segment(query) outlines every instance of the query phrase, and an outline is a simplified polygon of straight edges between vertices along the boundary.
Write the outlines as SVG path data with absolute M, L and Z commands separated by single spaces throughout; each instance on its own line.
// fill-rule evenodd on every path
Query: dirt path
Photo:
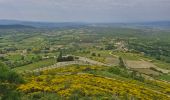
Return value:
M 89 64 L 103 66 L 110 66 L 112 65 L 102 63 L 102 62 L 97 61 L 93 60 L 90 59 L 85 57 L 80 57 L 79 55 L 79 61 L 85 62 Z
M 78 60 L 74 61 L 60 62 L 57 63 L 53 65 L 46 67 L 36 69 L 32 71 L 25 71 L 28 72 L 38 72 L 46 70 L 54 69 L 60 67 L 64 67 L 65 66 L 77 64 L 80 65 L 91 65 L 106 66 L 110 66 L 112 65 L 102 63 L 94 60 L 89 59 L 89 58 L 77 56 L 80 58 Z
M 113 52 L 109 52 L 110 55 L 115 57 L 118 58 L 120 57 L 111 53 Z

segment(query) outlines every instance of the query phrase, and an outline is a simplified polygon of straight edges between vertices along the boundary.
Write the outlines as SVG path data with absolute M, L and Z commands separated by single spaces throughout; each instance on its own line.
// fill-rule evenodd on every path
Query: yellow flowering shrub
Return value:
M 150 100 L 156 100 L 154 99 L 163 100 L 170 100 L 170 96 L 166 93 L 169 92 L 169 88 L 167 90 L 163 92 L 156 91 L 141 85 L 135 84 L 135 82 L 129 82 L 117 79 L 110 78 L 98 76 L 91 74 L 83 73 L 82 71 L 87 69 L 90 67 L 88 66 L 76 67 L 72 66 L 71 67 L 55 68 L 57 69 L 44 71 L 42 75 L 37 76 L 33 76 L 28 79 L 29 81 L 28 83 L 20 85 L 17 89 L 26 93 L 32 93 L 41 91 L 44 92 L 48 92 L 55 93 L 59 94 L 59 95 L 67 98 L 69 97 L 76 92 L 77 93 L 81 94 L 81 96 L 95 97 L 99 97 L 102 96 L 106 98 L 111 97 L 116 97 L 120 99 L 125 99 L 123 98 L 130 99 Z M 102 70 L 102 67 L 92 66 L 91 65 L 90 69 Z M 164 88 L 168 86 L 168 88 L 170 84 L 162 83 L 158 81 L 156 84 L 162 84 Z M 68 73 L 70 72 L 78 72 L 75 74 L 65 74 L 63 73 Z M 47 73 L 52 73 L 53 71 L 55 74 L 49 74 Z M 82 73 L 77 73 L 80 72 Z M 61 74 L 56 74 L 59 73 Z
M 72 66 L 60 67 L 55 69 L 42 71 L 43 74 L 51 74 L 49 73 L 53 74 L 57 74 L 55 73 L 60 74 L 75 73 L 76 73 L 89 70 L 101 70 L 105 68 L 104 66 L 84 66 L 74 65 L 70 65 Z

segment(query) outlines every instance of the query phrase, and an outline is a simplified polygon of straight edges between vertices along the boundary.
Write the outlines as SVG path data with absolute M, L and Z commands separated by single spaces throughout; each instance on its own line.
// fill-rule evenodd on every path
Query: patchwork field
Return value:
M 157 29 L 139 29 L 133 28 L 113 27 L 112 25 L 108 27 L 102 27 L 90 26 L 86 27 L 82 26 L 58 28 L 52 28 L 18 29 L 0 29 L 0 100 L 74 100 L 170 100 L 170 46 L 169 31 Z

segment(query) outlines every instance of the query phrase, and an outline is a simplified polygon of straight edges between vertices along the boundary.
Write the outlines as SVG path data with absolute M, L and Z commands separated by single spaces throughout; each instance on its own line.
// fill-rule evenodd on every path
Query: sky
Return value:
M 0 19 L 10 19 L 32 21 L 38 21 L 57 22 L 140 22 L 153 21 L 157 21 L 170 20 L 170 0 L 0 0 Z

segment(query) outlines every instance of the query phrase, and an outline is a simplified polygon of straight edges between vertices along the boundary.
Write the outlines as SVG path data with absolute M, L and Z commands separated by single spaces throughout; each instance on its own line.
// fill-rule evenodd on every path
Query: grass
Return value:
M 7 58 L 10 60 L 14 61 L 18 61 L 22 59 L 22 55 L 19 53 L 11 53 L 7 55 Z M 36 57 L 36 55 L 34 54 L 26 54 L 28 55 L 24 56 L 24 60 L 31 60 L 33 58 L 31 57 Z
M 9 53 L 7 56 L 8 59 L 11 60 L 16 61 L 21 60 L 21 56 L 22 58 L 21 54 L 17 53 Z
M 158 60 L 156 60 L 152 62 L 154 63 L 154 64 L 159 67 L 165 69 L 170 70 L 170 63 L 163 62 Z
M 158 78 L 163 80 L 168 81 L 170 82 L 170 74 L 164 74 L 158 77 Z
M 39 61 L 31 64 L 19 67 L 12 69 L 15 71 L 19 73 L 21 73 L 27 70 L 31 70 L 30 71 L 35 69 L 38 68 L 44 67 L 52 65 L 56 63 L 56 60 L 54 59 L 48 59 L 40 61 Z
M 113 55 L 119 56 L 125 58 L 123 59 L 134 60 L 139 60 L 143 58 L 143 56 L 142 58 L 140 54 L 132 53 L 118 52 L 112 52 Z

